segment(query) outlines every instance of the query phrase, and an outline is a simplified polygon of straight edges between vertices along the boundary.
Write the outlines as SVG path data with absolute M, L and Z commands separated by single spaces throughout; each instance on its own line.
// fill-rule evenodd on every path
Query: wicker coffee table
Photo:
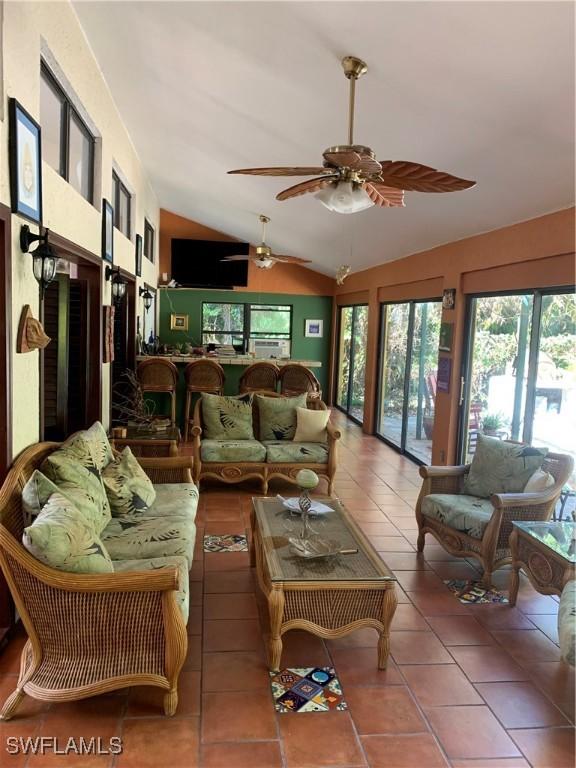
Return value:
M 395 578 L 346 511 L 335 499 L 317 499 L 332 507 L 334 511 L 313 520 L 313 526 L 318 526 L 323 537 L 339 540 L 343 549 L 358 549 L 357 553 L 314 560 L 304 560 L 291 554 L 288 536 L 293 535 L 288 529 L 298 530 L 299 518 L 290 514 L 276 498 L 253 498 L 252 523 L 253 543 L 251 553 L 252 563 L 255 567 L 259 584 L 268 601 L 270 621 L 269 666 L 272 671 L 279 671 L 282 651 L 282 635 L 292 629 L 301 628 L 323 638 L 338 638 L 359 628 L 372 627 L 380 633 L 378 648 L 378 668 L 386 668 L 390 645 L 390 626 L 396 607 Z

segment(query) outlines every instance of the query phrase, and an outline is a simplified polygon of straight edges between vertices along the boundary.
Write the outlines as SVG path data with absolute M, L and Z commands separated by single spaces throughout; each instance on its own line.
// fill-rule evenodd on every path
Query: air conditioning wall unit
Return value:
M 251 340 L 249 347 L 251 352 L 254 352 L 255 357 L 264 359 L 273 358 L 277 359 L 290 357 L 290 341 L 286 340 L 269 340 L 257 339 L 255 340 Z

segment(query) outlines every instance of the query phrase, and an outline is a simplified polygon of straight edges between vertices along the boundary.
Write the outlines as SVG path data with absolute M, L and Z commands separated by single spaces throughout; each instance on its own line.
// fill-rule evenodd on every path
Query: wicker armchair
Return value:
M 171 361 L 163 358 L 152 358 L 139 362 L 137 369 L 137 376 L 143 393 L 149 392 L 160 393 L 164 392 L 169 394 L 171 399 L 171 422 L 174 427 L 176 423 L 176 394 L 179 377 L 178 369 Z
M 16 460 L 0 491 L 0 564 L 28 637 L 22 652 L 19 678 L 15 689 L 5 702 L 0 713 L 0 720 L 11 719 L 26 693 L 36 699 L 57 702 L 76 700 L 135 685 L 152 685 L 164 689 L 164 712 L 173 716 L 177 706 L 177 680 L 187 652 L 187 630 L 175 596 L 180 584 L 176 568 L 104 574 L 78 574 L 52 569 L 32 557 L 20 542 L 25 525 L 21 505 L 21 491 L 32 473 L 59 443 L 39 443 L 28 448 Z M 154 483 L 192 482 L 190 457 L 139 459 L 140 463 Z
M 184 375 L 186 386 L 184 441 L 187 442 L 189 433 L 190 423 L 192 419 L 191 409 L 193 393 L 200 393 L 205 392 L 219 395 L 223 395 L 224 391 L 225 376 L 223 367 L 216 361 L 208 359 L 200 359 L 191 362 L 187 365 L 184 371 Z
M 298 395 L 302 393 L 308 393 L 308 399 L 322 399 L 322 394 L 320 384 L 313 372 L 301 364 L 293 363 L 281 366 L 279 376 L 281 394 L 288 396 Z
M 253 364 L 247 367 L 241 376 L 239 384 L 240 394 L 258 391 L 267 391 L 276 392 L 278 383 L 279 373 L 279 369 L 276 364 L 262 361 Z
M 440 521 L 423 515 L 422 504 L 425 497 L 431 494 L 461 495 L 464 479 L 471 465 L 451 466 L 421 466 L 419 471 L 423 481 L 416 507 L 416 518 L 418 526 L 417 550 L 423 552 L 426 533 L 431 533 L 446 551 L 453 556 L 480 560 L 483 570 L 483 582 L 490 584 L 493 571 L 512 561 L 509 540 L 512 529 L 512 521 L 545 521 L 551 517 L 562 488 L 571 474 L 574 462 L 569 455 L 548 453 L 541 469 L 554 476 L 554 484 L 542 492 L 494 494 L 490 497 L 493 512 L 481 538 L 475 538 Z

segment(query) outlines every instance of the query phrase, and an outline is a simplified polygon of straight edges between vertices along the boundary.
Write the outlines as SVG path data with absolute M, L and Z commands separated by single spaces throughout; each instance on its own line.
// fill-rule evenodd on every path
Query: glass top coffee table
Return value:
M 291 553 L 289 537 L 299 534 L 300 516 L 291 514 L 276 498 L 255 497 L 253 501 L 251 563 L 255 566 L 259 584 L 268 601 L 271 630 L 269 645 L 269 665 L 272 671 L 279 670 L 282 651 L 282 635 L 291 629 L 300 628 L 324 638 L 337 638 L 363 627 L 374 627 L 380 634 L 378 646 L 378 667 L 386 668 L 390 644 L 390 625 L 396 608 L 395 577 L 372 547 L 362 532 L 339 502 L 333 498 L 317 499 L 332 508 L 332 512 L 311 519 L 311 524 L 323 538 L 338 540 L 343 550 L 357 550 L 352 553 L 311 560 L 301 558 Z

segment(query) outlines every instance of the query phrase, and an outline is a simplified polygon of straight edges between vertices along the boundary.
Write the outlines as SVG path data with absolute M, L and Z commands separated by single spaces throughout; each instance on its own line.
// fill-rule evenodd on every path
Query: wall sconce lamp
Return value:
M 44 298 L 46 288 L 54 279 L 56 272 L 56 266 L 58 258 L 55 251 L 48 241 L 50 231 L 46 229 L 43 234 L 36 235 L 31 233 L 28 225 L 22 225 L 20 232 L 20 247 L 22 252 L 26 253 L 30 252 L 30 247 L 33 243 L 38 242 L 37 246 L 31 253 L 33 261 L 33 274 L 40 287 L 41 298 Z
M 121 276 L 119 267 L 114 268 L 107 265 L 105 271 L 105 277 L 106 281 L 111 281 L 111 288 L 112 298 L 115 304 L 120 304 L 125 296 L 127 285 L 126 281 Z
M 152 293 L 148 289 L 140 287 L 139 290 L 139 296 L 142 297 L 145 310 L 147 311 L 151 308 L 154 297 Z

